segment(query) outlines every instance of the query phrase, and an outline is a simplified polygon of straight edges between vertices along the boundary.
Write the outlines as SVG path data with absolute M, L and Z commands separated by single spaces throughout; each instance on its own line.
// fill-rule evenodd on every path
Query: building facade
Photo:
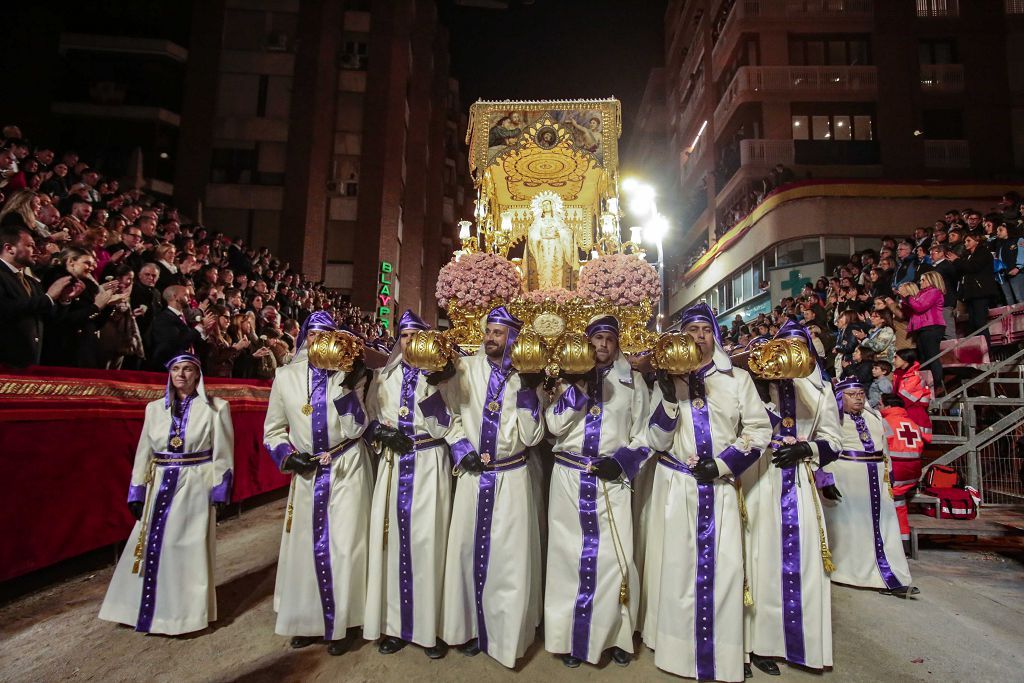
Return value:
M 672 181 L 679 210 L 673 232 L 673 262 L 667 276 L 671 312 L 699 299 L 709 300 L 722 313 L 738 312 L 763 295 L 759 286 L 774 268 L 833 259 L 876 244 L 880 235 L 910 233 L 914 227 L 928 225 L 951 206 L 988 206 L 1019 179 L 1024 168 L 1024 48 L 1024 2 L 1010 0 L 672 0 L 665 14 L 665 65 L 659 78 L 664 84 L 668 161 L 656 171 Z
M 472 212 L 464 147 L 459 144 L 467 123 L 460 111 L 457 82 L 449 76 L 448 31 L 439 23 L 434 0 L 217 0 L 196 4 L 175 183 L 177 201 L 209 227 L 266 247 L 307 276 L 348 294 L 363 310 L 378 310 L 385 321 L 392 321 L 395 311 L 410 308 L 432 322 L 438 314 L 433 292 L 438 270 L 452 252 L 459 219 Z

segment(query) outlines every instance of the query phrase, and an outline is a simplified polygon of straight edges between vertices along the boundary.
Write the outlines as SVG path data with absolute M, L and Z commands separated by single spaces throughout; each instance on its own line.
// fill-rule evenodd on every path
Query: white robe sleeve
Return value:
M 738 476 L 759 459 L 771 440 L 772 430 L 770 420 L 754 383 L 749 373 L 736 369 L 734 374 L 740 418 L 740 429 L 736 439 L 715 458 L 725 464 L 733 475 Z
M 679 402 L 668 402 L 664 400 L 660 386 L 655 383 L 650 401 L 651 410 L 647 423 L 646 437 L 649 446 L 656 451 L 663 451 L 670 452 L 673 446 L 676 430 L 679 420 Z M 674 376 L 673 380 L 676 384 L 678 390 L 678 382 Z
M 633 387 L 631 394 L 629 441 L 612 456 L 620 465 L 627 479 L 632 480 L 637 476 L 643 464 L 650 455 L 650 449 L 648 445 L 648 423 L 650 396 L 645 383 L 638 373 L 632 371 Z
M 842 447 L 842 436 L 837 405 L 827 387 L 821 394 L 819 399 L 818 420 L 814 433 L 810 437 L 809 442 L 817 464 L 822 467 L 837 459 Z
M 340 397 L 333 400 L 337 412 L 338 430 L 342 439 L 347 440 L 357 439 L 362 436 L 369 423 L 363 398 L 367 380 L 365 375 L 356 385 L 354 389 L 350 390 L 340 386 L 342 393 Z
M 525 446 L 530 447 L 537 445 L 545 436 L 545 425 L 541 408 L 541 401 L 538 393 L 539 389 L 531 389 L 523 385 L 520 380 L 516 382 L 519 388 L 515 395 L 516 405 L 516 417 L 519 436 Z
M 213 480 L 214 484 L 210 496 L 210 502 L 216 504 L 225 504 L 230 502 L 233 482 L 234 434 L 229 403 L 215 398 L 211 407 L 213 414 Z
M 133 467 L 127 502 L 144 502 L 146 497 L 146 488 L 149 482 L 149 475 L 153 456 L 149 435 L 151 420 L 155 419 L 157 414 L 154 406 L 160 403 L 151 403 L 146 406 L 143 426 L 136 452 Z
M 556 438 L 564 436 L 573 426 L 579 418 L 579 413 L 586 407 L 587 399 L 585 392 L 575 383 L 561 383 L 559 396 L 545 409 L 545 420 L 548 431 Z
M 276 465 L 280 469 L 288 455 L 298 451 L 290 442 L 288 436 L 288 423 L 283 400 L 281 385 L 276 379 L 271 389 L 264 425 L 263 444 Z M 282 375 L 278 370 L 278 378 Z

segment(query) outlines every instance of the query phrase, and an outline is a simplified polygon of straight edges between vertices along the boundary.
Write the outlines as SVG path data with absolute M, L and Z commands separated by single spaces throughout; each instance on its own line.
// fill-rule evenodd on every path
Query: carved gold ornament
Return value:
M 354 361 L 363 354 L 363 344 L 359 339 L 347 333 L 339 331 L 320 332 L 309 347 L 308 356 L 310 365 L 319 369 L 349 372 L 353 369 Z
M 758 346 L 751 351 L 748 358 L 748 366 L 751 373 L 764 380 L 793 379 L 807 377 L 814 371 L 816 363 L 805 342 L 797 339 L 774 339 Z
M 443 333 L 435 330 L 427 330 L 415 333 L 409 341 L 403 354 L 405 361 L 413 367 L 430 372 L 442 371 L 455 354 L 451 344 Z
M 696 342 L 691 336 L 681 332 L 668 332 L 661 335 L 654 344 L 651 363 L 655 370 L 663 370 L 673 375 L 683 375 L 698 369 L 702 363 L 702 354 Z
M 548 352 L 539 334 L 529 328 L 524 328 L 518 336 L 511 350 L 511 363 L 516 370 L 522 373 L 536 373 L 544 369 L 548 362 Z
M 594 368 L 596 361 L 594 349 L 585 336 L 579 333 L 566 333 L 562 338 L 557 354 L 556 362 L 561 370 L 569 374 L 585 374 Z

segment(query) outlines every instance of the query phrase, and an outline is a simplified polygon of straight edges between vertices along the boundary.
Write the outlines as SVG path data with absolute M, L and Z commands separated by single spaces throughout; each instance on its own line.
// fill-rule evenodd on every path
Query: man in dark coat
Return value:
M 187 352 L 200 355 L 199 348 L 203 342 L 203 334 L 188 322 L 186 314 L 190 312 L 188 293 L 185 287 L 173 285 L 164 290 L 163 295 L 166 307 L 154 316 L 150 331 L 150 351 L 148 355 L 153 368 L 162 367 L 172 358 Z M 203 320 L 204 328 L 209 328 L 216 323 L 216 319 L 211 320 L 208 313 Z

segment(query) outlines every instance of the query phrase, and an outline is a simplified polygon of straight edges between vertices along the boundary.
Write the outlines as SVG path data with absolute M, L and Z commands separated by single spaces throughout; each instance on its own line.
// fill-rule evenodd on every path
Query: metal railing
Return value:
M 959 17 L 959 4 L 958 0 L 917 0 L 917 16 L 922 18 Z
M 1004 0 L 1005 13 L 1009 15 L 1018 14 L 1024 14 L 1024 0 Z
M 970 155 L 969 144 L 967 140 L 924 140 L 924 167 L 941 169 L 970 168 Z
M 873 66 L 775 66 L 767 67 L 746 66 L 740 67 L 722 96 L 714 112 L 715 127 L 720 127 L 727 121 L 740 97 L 750 93 L 857 93 L 877 90 L 877 69 Z
M 940 92 L 949 93 L 962 92 L 964 88 L 964 67 L 960 64 L 925 64 L 920 66 L 920 82 L 922 90 L 926 92 Z
M 779 163 L 789 166 L 794 165 L 795 153 L 794 140 L 745 139 L 740 142 L 740 166 L 754 165 L 772 167 Z

